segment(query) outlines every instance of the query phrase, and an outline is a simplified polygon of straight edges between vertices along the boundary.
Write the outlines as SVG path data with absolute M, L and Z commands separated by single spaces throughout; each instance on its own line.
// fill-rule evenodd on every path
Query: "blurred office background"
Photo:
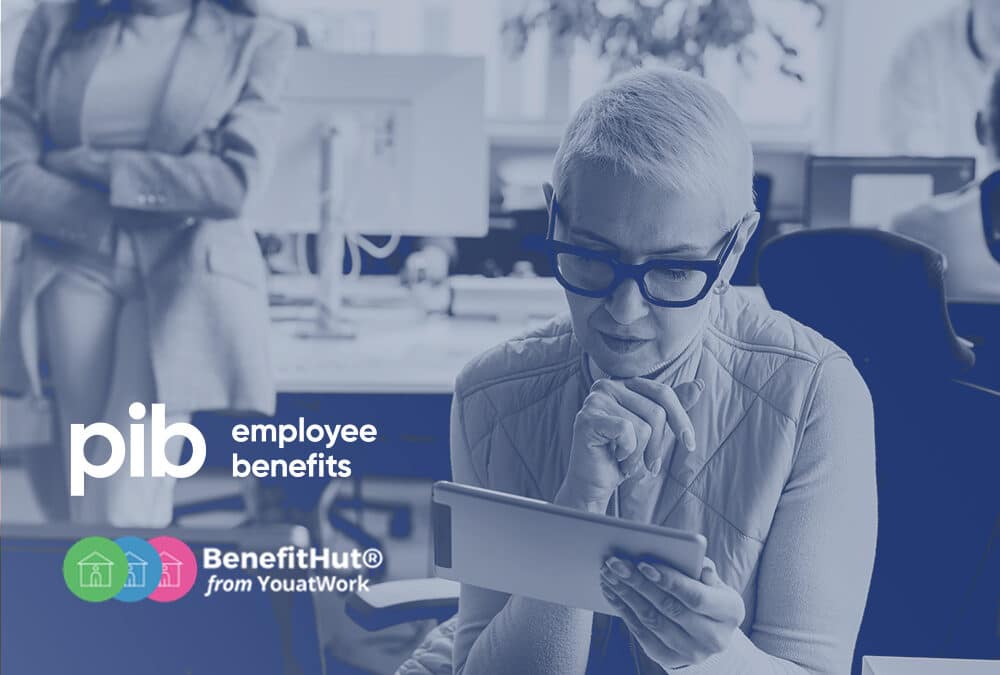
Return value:
M 377 545 L 387 553 L 382 580 L 420 578 L 429 574 L 429 482 L 449 477 L 448 416 L 453 378 L 470 357 L 562 309 L 564 301 L 543 260 L 524 246 L 526 236 L 544 234 L 546 221 L 542 191 L 564 125 L 574 108 L 616 69 L 659 60 L 700 71 L 724 92 L 747 124 L 755 147 L 758 197 L 764 218 L 738 279 L 759 296 L 757 256 L 768 241 L 818 225 L 887 228 L 895 215 L 974 179 L 977 153 L 948 152 L 958 158 L 899 159 L 886 134 L 880 109 L 893 54 L 916 28 L 965 2 L 893 0 L 713 0 L 664 3 L 663 26 L 686 22 L 684 41 L 656 40 L 644 15 L 655 3 L 627 0 L 565 2 L 503 0 L 263 0 L 262 8 L 295 24 L 301 46 L 289 78 L 278 174 L 247 211 L 271 270 L 272 338 L 280 420 L 375 423 L 381 431 L 379 446 L 351 456 L 356 476 L 350 481 L 274 481 L 255 484 L 228 479 L 232 417 L 196 416 L 209 441 L 209 467 L 178 486 L 175 528 L 305 527 L 314 542 L 336 548 Z M 997 656 L 997 603 L 973 604 L 970 597 L 996 598 L 995 491 L 964 479 L 996 467 L 996 427 L 984 436 L 1000 382 L 981 366 L 969 370 L 966 350 L 987 355 L 1000 339 L 994 317 L 1000 298 L 979 297 L 951 304 L 970 322 L 968 330 L 946 314 L 920 330 L 933 350 L 909 364 L 923 379 L 904 379 L 896 369 L 865 371 L 871 387 L 883 393 L 885 416 L 879 446 L 883 526 L 894 532 L 878 549 L 888 564 L 925 560 L 903 576 L 899 567 L 876 573 L 871 638 L 861 637 L 864 653 L 957 656 Z M 232 612 L 252 616 L 261 653 L 247 652 L 248 666 L 260 665 L 293 642 L 303 672 L 315 672 L 322 654 L 330 673 L 391 672 L 419 642 L 429 621 L 370 631 L 346 615 L 344 598 L 323 596 L 271 614 L 267 606 L 233 604 Z M 45 440 L 44 404 L 5 400 L 3 510 L 6 523 L 38 523 L 41 516 L 26 482 L 19 478 L 17 452 Z M 910 529 L 901 513 L 923 502 L 933 489 L 938 503 L 956 504 L 968 527 L 933 521 L 967 542 L 947 556 L 912 549 L 923 528 Z M 945 432 L 901 433 L 898 421 L 922 415 L 946 428 L 952 466 L 921 462 L 907 470 L 902 454 L 921 455 Z M 8 80 L 18 37 L 34 1 L 4 0 L 1 19 L 3 82 Z M 930 596 L 952 634 L 935 624 L 918 633 L 890 625 L 920 593 Z M 957 417 L 889 401 L 931 387 L 934 401 L 962 400 Z M 15 274 L 16 229 L 3 228 L 4 275 Z M 863 314 L 840 316 L 831 310 L 821 315 L 888 332 Z M 933 474 L 956 478 L 956 495 L 942 495 Z M 923 369 L 927 362 L 959 354 L 961 364 Z M 794 315 L 796 298 L 765 290 Z M 900 333 L 882 341 L 923 343 L 919 335 Z M 956 583 L 926 581 L 929 567 Z M 859 346 L 855 362 L 881 362 Z M 825 296 L 832 308 L 856 298 Z M 927 315 L 949 309 L 932 298 Z M 52 591 L 51 602 L 69 606 L 69 598 Z M 815 283 L 836 286 L 837 271 Z M 632 19 L 608 22 L 618 12 Z M 835 335 L 839 326 L 816 326 Z
M 883 123 L 884 86 L 894 53 L 914 29 L 966 0 L 912 3 L 901 0 L 740 0 L 733 2 L 669 2 L 663 23 L 690 22 L 686 44 L 656 44 L 657 29 L 644 27 L 642 19 L 622 23 L 603 41 L 602 26 L 589 13 L 631 15 L 633 8 L 657 5 L 633 0 L 568 3 L 537 0 L 435 0 L 350 2 L 345 0 L 261 0 L 262 9 L 296 24 L 301 45 L 329 52 L 356 55 L 445 55 L 480 58 L 482 62 L 484 127 L 488 183 L 489 239 L 477 237 L 485 222 L 465 225 L 476 237 L 459 243 L 463 252 L 453 260 L 452 271 L 509 275 L 519 257 L 531 257 L 517 246 L 518 240 L 504 234 L 515 228 L 537 229 L 544 204 L 539 184 L 549 176 L 551 158 L 570 112 L 615 70 L 637 62 L 663 62 L 699 70 L 726 94 L 749 128 L 755 146 L 758 172 L 771 180 L 762 236 L 806 222 L 806 159 L 808 155 L 883 155 L 892 151 Z M 34 0 L 8 0 L 3 6 L 3 70 L 8 76 L 19 34 Z M 413 245 L 407 244 L 384 265 L 365 258 L 372 272 L 397 272 Z M 294 243 L 269 241 L 276 265 L 287 264 Z M 296 225 L 262 223 L 262 233 L 295 229 Z M 546 271 L 534 260 L 537 274 Z M 378 65 L 367 76 L 378 77 Z M 285 243 L 283 255 L 273 250 Z

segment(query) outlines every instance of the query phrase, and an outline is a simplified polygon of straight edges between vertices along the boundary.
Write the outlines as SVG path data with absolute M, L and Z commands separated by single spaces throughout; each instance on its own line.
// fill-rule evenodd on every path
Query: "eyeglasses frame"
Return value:
M 654 306 L 670 308 L 692 307 L 703 299 L 717 280 L 735 246 L 741 226 L 758 211 L 750 211 L 736 224 L 716 259 L 702 260 L 655 258 L 636 264 L 624 263 L 613 254 L 574 245 L 554 239 L 554 232 L 559 212 L 559 203 L 554 192 L 551 196 L 547 231 L 544 239 L 534 238 L 528 242 L 530 247 L 543 250 L 548 253 L 554 276 L 560 284 L 569 291 L 586 297 L 599 298 L 609 297 L 627 279 L 633 279 L 645 300 Z M 681 301 L 668 301 L 653 297 L 645 286 L 644 277 L 649 270 L 664 267 L 700 271 L 706 274 L 706 284 L 693 299 Z M 558 267 L 558 256 L 562 253 L 571 254 L 608 264 L 614 272 L 614 278 L 606 289 L 597 291 L 577 287 L 564 278 Z

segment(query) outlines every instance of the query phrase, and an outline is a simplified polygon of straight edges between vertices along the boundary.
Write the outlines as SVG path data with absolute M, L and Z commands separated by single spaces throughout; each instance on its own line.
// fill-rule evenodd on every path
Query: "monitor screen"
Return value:
M 488 143 L 485 124 L 484 61 L 478 56 L 347 54 L 300 48 L 295 55 L 283 97 L 276 163 L 268 187 L 252 197 L 243 217 L 259 233 L 316 232 L 323 218 L 336 218 L 338 229 L 370 235 L 406 234 L 420 236 L 485 236 L 488 225 Z
M 814 228 L 843 227 L 869 227 L 887 229 L 898 215 L 927 201 L 935 195 L 955 191 L 973 179 L 975 172 L 975 160 L 971 157 L 846 157 L 814 156 L 809 158 L 807 166 L 807 193 L 805 218 L 807 226 Z

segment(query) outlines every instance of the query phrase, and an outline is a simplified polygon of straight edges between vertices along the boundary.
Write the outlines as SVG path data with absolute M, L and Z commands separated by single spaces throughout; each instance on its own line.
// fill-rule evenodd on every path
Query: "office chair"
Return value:
M 383 554 L 382 564 L 363 571 L 372 588 L 353 595 L 322 594 L 315 598 L 322 645 L 330 673 L 392 672 L 413 653 L 426 633 L 437 622 L 429 621 L 434 610 L 426 605 L 427 593 L 419 591 L 416 606 L 407 611 L 406 602 L 414 599 L 412 589 L 409 598 L 402 597 L 411 581 L 385 581 L 388 579 L 427 574 L 427 542 L 423 539 L 430 530 L 430 482 L 426 483 L 427 509 L 417 503 L 424 488 L 424 481 L 413 481 L 399 489 L 384 482 L 377 486 L 371 485 L 365 495 L 341 497 L 341 492 L 351 494 L 352 480 L 335 480 L 328 483 L 322 493 L 317 509 L 317 545 L 337 550 L 378 548 Z M 361 608 L 376 606 L 380 609 L 363 616 L 351 610 L 362 597 Z M 379 491 L 400 499 L 373 499 Z M 452 609 L 441 620 L 453 613 L 457 600 L 452 599 Z
M 954 300 L 949 303 L 949 310 L 955 327 L 962 335 L 975 343 L 977 356 L 976 368 L 968 380 L 991 389 L 1000 390 L 1000 297 L 992 299 L 974 299 Z M 983 242 L 992 257 L 1000 265 L 1000 172 L 995 172 L 982 181 L 980 188 L 980 204 L 983 233 Z
M 906 237 L 877 230 L 840 228 L 795 232 L 770 241 L 760 252 L 760 282 L 771 305 L 832 339 L 849 354 L 869 387 L 874 405 L 879 501 L 879 536 L 868 602 L 856 649 L 855 673 L 864 654 L 911 655 L 986 659 L 1000 655 L 995 623 L 1000 597 L 981 594 L 990 581 L 976 572 L 992 547 L 994 524 L 1000 512 L 996 478 L 1000 473 L 1000 453 L 996 453 L 996 420 L 1000 418 L 1000 395 L 964 381 L 976 359 L 971 349 L 953 331 L 944 294 L 942 257 L 936 250 Z
M 756 230 L 748 242 L 730 281 L 734 285 L 756 285 L 758 278 L 758 262 L 759 254 L 762 243 L 767 241 L 773 234 L 769 217 L 773 182 L 771 175 L 762 173 L 755 173 L 753 177 L 753 185 L 756 207 L 760 215 L 760 219 Z
M 949 376 L 967 371 L 976 362 L 972 350 L 956 337 L 950 321 L 944 293 L 942 256 L 931 247 L 894 233 L 864 228 L 832 229 L 799 231 L 776 238 L 761 249 L 760 282 L 771 306 L 820 331 L 850 354 L 861 372 L 919 367 Z
M 980 183 L 980 199 L 984 238 L 992 256 L 1000 263 L 1000 170 L 991 174 Z

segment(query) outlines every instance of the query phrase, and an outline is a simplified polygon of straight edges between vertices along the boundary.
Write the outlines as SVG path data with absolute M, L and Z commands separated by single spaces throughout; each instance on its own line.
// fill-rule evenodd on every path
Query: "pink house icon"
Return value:
M 183 563 L 168 552 L 164 551 L 159 553 L 162 563 L 162 576 L 159 586 L 167 588 L 179 588 L 181 585 L 181 576 Z

